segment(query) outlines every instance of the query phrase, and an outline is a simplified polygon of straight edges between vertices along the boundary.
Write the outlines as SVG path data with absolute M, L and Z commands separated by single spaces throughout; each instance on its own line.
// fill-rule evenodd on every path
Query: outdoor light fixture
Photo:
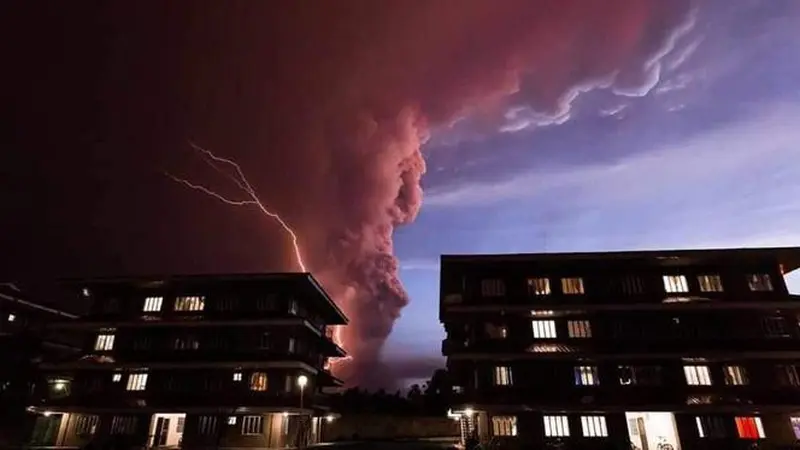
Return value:
M 298 386 L 302 389 L 307 385 L 308 381 L 308 380 L 307 376 L 303 375 L 299 375 L 301 376 L 298 376 L 297 381 Z
M 471 408 L 466 408 L 463 413 L 467 416 L 470 417 L 474 414 L 474 410 Z
M 329 423 L 333 421 L 334 419 L 335 418 L 331 415 L 327 415 L 325 418 L 328 423 L 329 421 Z
M 45 411 L 42 413 L 44 417 L 49 417 L 52 413 L 49 411 Z

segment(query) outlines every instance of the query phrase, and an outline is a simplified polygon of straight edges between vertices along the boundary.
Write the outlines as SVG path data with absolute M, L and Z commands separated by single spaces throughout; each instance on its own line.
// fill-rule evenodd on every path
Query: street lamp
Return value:
M 303 402 L 304 396 L 304 390 L 307 384 L 308 384 L 308 380 L 307 376 L 303 375 L 299 375 L 297 379 L 297 385 L 299 386 L 300 390 L 300 409 L 303 410 L 304 408 Z

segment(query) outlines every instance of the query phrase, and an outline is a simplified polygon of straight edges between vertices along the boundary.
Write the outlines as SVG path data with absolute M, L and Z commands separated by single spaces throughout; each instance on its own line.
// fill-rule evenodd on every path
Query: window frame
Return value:
M 713 386 L 713 381 L 711 375 L 710 366 L 703 364 L 684 364 L 683 367 L 685 383 L 689 386 Z
M 531 277 L 527 279 L 527 288 L 529 296 L 542 297 L 547 296 L 552 294 L 552 291 L 550 283 L 550 279 L 547 277 Z
M 609 437 L 606 417 L 602 415 L 587 415 L 583 416 L 580 416 L 582 436 L 588 438 L 604 438 Z
M 146 296 L 142 309 L 142 312 L 161 312 L 163 305 L 164 296 Z
M 587 319 L 578 319 L 574 320 L 567 320 L 568 336 L 571 338 L 579 339 L 583 339 L 592 338 L 592 334 L 591 321 Z
M 505 365 L 501 365 L 499 366 L 495 366 L 493 370 L 493 378 L 492 378 L 494 386 L 513 386 L 513 376 L 512 367 Z
M 570 437 L 569 417 L 566 415 L 548 415 L 546 414 L 542 416 L 543 421 L 544 435 L 548 438 L 557 438 Z
M 600 386 L 599 369 L 597 365 L 580 365 L 578 366 L 574 366 L 573 373 L 574 371 L 574 382 L 575 386 Z
M 532 333 L 534 339 L 554 339 L 558 338 L 557 326 L 555 320 L 549 319 L 533 319 L 531 322 Z
M 492 430 L 493 436 L 518 436 L 517 417 L 512 415 L 513 416 L 492 416 L 491 420 L 492 424 Z
M 701 292 L 706 293 L 719 293 L 724 292 L 724 288 L 721 275 L 717 274 L 704 274 L 700 275 L 697 275 L 697 281 Z
M 683 294 L 691 292 L 690 290 L 687 277 L 684 275 L 674 275 L 666 274 L 662 276 L 662 280 L 663 286 L 665 293 L 670 294 Z
M 246 436 L 249 435 L 261 435 L 264 431 L 263 416 L 257 415 L 248 415 L 242 417 L 242 421 L 241 434 Z
M 94 346 L 94 350 L 103 352 L 110 351 L 114 350 L 115 338 L 115 333 L 108 331 L 101 331 L 96 337 Z
M 561 284 L 562 294 L 567 295 L 585 295 L 585 285 L 583 277 L 565 277 L 561 279 Z

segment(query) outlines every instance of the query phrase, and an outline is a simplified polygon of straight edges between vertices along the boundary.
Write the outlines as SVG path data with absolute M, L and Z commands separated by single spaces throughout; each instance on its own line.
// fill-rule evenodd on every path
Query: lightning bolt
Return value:
M 264 215 L 278 223 L 289 237 L 294 251 L 295 262 L 302 272 L 309 272 L 303 259 L 298 237 L 289 224 L 277 213 L 272 211 L 265 206 L 246 177 L 240 165 L 232 159 L 221 157 L 206 149 L 189 141 L 189 145 L 203 156 L 203 161 L 219 173 L 232 180 L 246 196 L 246 200 L 235 200 L 224 196 L 203 185 L 197 184 L 165 171 L 165 175 L 174 181 L 191 189 L 196 190 L 215 198 L 226 204 L 233 206 L 253 206 L 259 209 Z M 342 326 L 335 326 L 333 330 L 333 341 L 342 348 Z M 350 359 L 350 355 L 346 357 L 334 359 L 329 362 L 331 366 L 340 361 Z M 233 169 L 233 173 L 229 170 L 223 170 L 223 165 Z

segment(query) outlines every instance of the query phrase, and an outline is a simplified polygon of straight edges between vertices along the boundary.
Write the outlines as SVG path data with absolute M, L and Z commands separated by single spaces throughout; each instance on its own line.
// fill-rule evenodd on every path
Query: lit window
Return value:
M 174 308 L 175 311 L 203 311 L 205 303 L 204 297 L 198 296 L 181 296 L 176 298 Z
M 800 440 L 800 417 L 791 417 L 790 419 L 790 423 L 792 427 L 795 438 L 796 439 Z
M 702 292 L 722 292 L 723 288 L 721 278 L 719 275 L 699 275 L 698 278 L 698 283 Z
M 568 294 L 572 295 L 577 294 L 584 294 L 584 286 L 582 278 L 574 277 L 576 278 L 565 278 L 561 279 L 562 291 L 564 294 Z
M 781 385 L 788 386 L 800 386 L 800 376 L 798 373 L 797 367 L 794 365 L 780 365 L 777 366 L 779 382 Z
M 557 337 L 555 321 L 551 320 L 533 320 L 532 323 L 533 337 L 539 339 L 549 339 Z
M 497 297 L 505 295 L 505 284 L 503 280 L 499 279 L 487 279 L 481 281 L 481 293 L 483 297 Z
M 16 319 L 16 315 L 12 313 L 10 313 L 9 315 L 8 313 L 7 321 L 10 322 L 14 322 Z
M 684 369 L 685 378 L 688 385 L 692 385 L 696 386 L 699 385 L 708 386 L 712 385 L 710 374 L 709 367 L 704 365 L 686 365 Z
M 146 389 L 148 377 L 148 373 L 129 373 L 126 390 L 131 391 L 142 391 Z
M 228 425 L 236 425 L 237 421 L 237 420 L 236 416 L 229 416 L 228 419 Z
M 107 351 L 112 350 L 114 345 L 115 335 L 113 334 L 101 334 L 97 336 L 95 344 L 95 351 Z
M 513 382 L 512 377 L 511 368 L 507 366 L 497 366 L 494 370 L 494 384 L 500 386 L 510 386 Z
M 773 289 L 770 276 L 767 274 L 752 274 L 748 276 L 748 284 L 751 291 L 772 291 Z
M 147 297 L 144 302 L 143 311 L 146 312 L 157 312 L 161 310 L 163 302 L 163 297 Z
M 267 374 L 262 372 L 256 372 L 251 375 L 250 380 L 250 390 L 255 391 L 266 391 L 268 386 L 268 381 Z
M 568 331 L 569 337 L 574 338 L 588 338 L 592 337 L 592 334 L 590 322 L 587 320 L 569 320 L 568 323 Z
M 242 422 L 242 435 L 257 435 L 262 433 L 263 429 L 263 416 L 244 416 Z M 289 422 L 285 419 L 284 417 L 284 422 Z
M 233 381 L 242 381 L 243 377 L 242 379 L 243 376 L 241 372 L 237 372 L 233 373 Z
M 492 419 L 493 436 L 517 436 L 517 420 L 516 416 L 493 416 Z
M 294 353 L 296 350 L 296 340 L 294 337 L 290 337 L 288 341 L 288 352 L 290 353 Z
M 760 417 L 750 416 L 752 417 L 736 417 L 735 420 L 738 437 L 744 439 L 764 439 L 765 435 L 761 419 Z
M 749 384 L 747 373 L 744 367 L 740 366 L 730 365 L 724 367 L 723 371 L 726 385 L 745 385 Z
M 719 417 L 699 416 L 694 418 L 697 426 L 698 437 L 703 438 L 721 438 L 725 437 L 725 425 L 723 419 Z
M 608 432 L 606 424 L 606 418 L 603 416 L 581 416 L 581 421 L 582 433 L 584 437 L 608 437 Z
M 527 280 L 528 292 L 529 295 L 551 295 L 551 290 L 549 280 L 548 278 L 530 278 Z
M 177 423 L 176 428 L 176 432 L 178 433 L 182 433 L 184 432 L 185 424 L 185 417 L 179 417 Z
M 545 437 L 569 437 L 570 435 L 568 417 L 563 415 L 558 416 L 543 416 Z
M 115 382 L 120 382 L 122 378 L 122 374 L 120 373 L 114 373 L 112 376 L 112 381 Z
M 664 288 L 667 293 L 684 293 L 689 292 L 688 283 L 686 277 L 682 275 L 663 275 L 663 282 Z
M 575 385 L 581 385 L 585 386 L 594 385 L 599 385 L 598 367 L 594 366 L 575 366 L 574 371 Z

